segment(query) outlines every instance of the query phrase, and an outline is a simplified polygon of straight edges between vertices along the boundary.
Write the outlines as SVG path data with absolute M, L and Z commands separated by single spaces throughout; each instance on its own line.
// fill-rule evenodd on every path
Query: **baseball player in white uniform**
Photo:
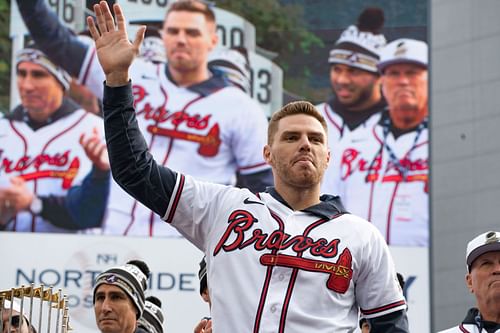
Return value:
M 131 68 L 134 101 L 141 130 L 145 134 L 149 150 L 158 162 L 202 180 L 225 184 L 234 184 L 238 171 L 240 184 L 254 191 L 262 190 L 273 182 L 270 168 L 265 162 L 261 153 L 261 148 L 265 142 L 267 119 L 257 103 L 243 92 L 218 75 L 214 75 L 207 68 L 208 53 L 214 48 L 217 42 L 214 13 L 208 7 L 195 1 L 190 8 L 174 9 L 180 5 L 173 4 L 170 8 L 183 16 L 164 30 L 163 36 L 167 52 L 168 63 L 154 63 L 137 58 Z M 101 98 L 104 75 L 95 55 L 95 49 L 78 42 L 41 0 L 18 1 L 19 8 L 34 39 L 42 43 L 48 55 L 75 76 Z M 178 232 L 164 223 L 146 207 L 132 198 L 116 185 L 111 188 L 108 210 L 103 228 L 104 234 L 146 236 L 177 236 Z M 192 19 L 197 14 L 203 14 L 204 20 L 202 24 Z
M 134 42 L 128 42 L 124 17 L 119 5 L 114 6 L 118 31 L 107 3 L 103 1 L 94 7 L 99 30 L 91 17 L 87 19 L 103 69 L 107 73 L 104 94 L 105 129 L 112 170 L 117 182 L 174 227 L 206 254 L 214 332 L 353 332 L 357 326 L 359 309 L 372 323 L 372 332 L 407 332 L 406 307 L 388 248 L 379 232 L 367 221 L 346 213 L 337 197 L 320 195 L 320 181 L 329 161 L 325 121 L 313 105 L 307 102 L 291 103 L 272 116 L 268 131 L 268 143 L 264 148 L 264 158 L 272 167 L 276 187 L 256 194 L 248 190 L 204 182 L 162 166 L 155 162 L 140 131 L 135 115 L 132 91 L 128 70 L 142 41 L 144 29 L 140 29 Z
M 376 66 L 378 62 L 380 49 L 386 44 L 386 40 L 381 31 L 384 20 L 384 14 L 381 9 L 371 7 L 366 9 L 360 14 L 357 24 L 349 26 L 341 35 L 330 52 L 328 62 L 330 66 L 330 78 L 333 94 L 332 99 L 316 106 L 327 121 L 329 129 L 329 141 L 332 159 L 323 179 L 322 188 L 323 193 L 337 193 L 339 184 L 336 183 L 340 162 L 342 147 L 345 142 L 367 142 L 370 137 L 371 128 L 378 122 L 382 111 L 386 105 L 380 90 L 380 76 Z
M 403 246 L 428 246 L 428 142 L 427 69 L 427 46 L 425 42 L 408 39 L 399 39 L 388 44 L 382 51 L 379 66 L 382 75 L 383 91 L 388 103 L 388 109 L 383 113 L 382 117 L 370 130 L 370 138 L 365 142 L 352 141 L 343 145 L 340 154 L 340 170 L 336 176 L 337 192 L 342 198 L 348 210 L 372 222 L 383 234 L 388 244 Z
M 109 165 L 106 161 L 104 144 L 98 140 L 104 136 L 102 119 L 85 111 L 72 101 L 64 96 L 64 92 L 68 89 L 70 77 L 64 70 L 50 62 L 44 54 L 33 46 L 22 50 L 17 55 L 17 83 L 22 103 L 4 118 L 0 119 L 0 180 L 0 208 L 2 217 L 0 223 L 5 230 L 28 232 L 72 232 L 101 225 L 110 184 Z

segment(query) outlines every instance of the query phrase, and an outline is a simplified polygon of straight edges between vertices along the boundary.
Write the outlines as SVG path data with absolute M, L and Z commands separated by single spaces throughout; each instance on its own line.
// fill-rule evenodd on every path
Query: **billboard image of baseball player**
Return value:
M 11 113 L 0 119 L 0 157 L 1 161 L 0 176 L 0 226 L 2 230 L 28 232 L 74 232 L 85 229 L 100 227 L 109 193 L 110 177 L 105 146 L 101 139 L 104 135 L 102 119 L 85 111 L 70 99 L 64 96 L 64 92 L 68 89 L 70 77 L 64 70 L 51 62 L 36 46 L 33 45 L 20 51 L 16 58 L 17 85 L 22 102 Z
M 426 42 L 409 39 L 398 39 L 385 46 L 381 53 L 381 58 L 378 64 L 382 80 L 382 91 L 387 101 L 388 105 L 381 118 L 369 128 L 367 140 L 361 141 L 352 139 L 342 145 L 339 168 L 336 180 L 330 185 L 336 188 L 349 210 L 371 221 L 381 232 L 389 245 L 427 247 L 429 234 L 428 189 L 428 112 L 427 79 L 428 51 Z
M 195 26 L 196 33 L 184 35 L 176 34 L 177 26 L 168 32 L 164 27 L 162 34 L 168 62 L 153 62 L 143 57 L 136 60 L 131 73 L 134 80 L 134 100 L 141 128 L 147 135 L 148 147 L 159 162 L 203 180 L 226 184 L 234 184 L 238 172 L 239 183 L 253 191 L 261 190 L 272 183 L 270 168 L 262 157 L 261 148 L 265 142 L 267 119 L 258 104 L 246 94 L 220 75 L 214 75 L 207 66 L 209 52 L 215 48 L 218 39 L 215 28 L 215 17 L 212 10 L 194 3 L 193 8 L 183 9 L 182 13 L 202 12 L 207 20 Z M 34 40 L 40 44 L 51 59 L 76 77 L 98 97 L 102 99 L 102 85 L 104 74 L 97 61 L 94 47 L 82 42 L 66 27 L 61 23 L 43 0 L 18 1 L 19 9 Z M 175 230 L 161 221 L 151 210 L 132 198 L 113 182 L 102 230 L 104 235 L 145 236 L 180 236 Z M 188 15 L 175 15 L 181 25 L 192 20 Z

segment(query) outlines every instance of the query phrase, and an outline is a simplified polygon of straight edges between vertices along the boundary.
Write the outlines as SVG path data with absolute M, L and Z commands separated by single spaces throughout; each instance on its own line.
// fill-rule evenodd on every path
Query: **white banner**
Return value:
M 391 246 L 390 250 L 393 256 L 397 272 L 401 273 L 405 279 L 405 286 L 404 291 L 408 306 L 408 315 L 410 332 L 430 333 L 430 320 L 429 263 L 429 253 L 428 248 L 422 247 L 397 247 Z
M 161 299 L 165 322 L 164 327 L 167 332 L 192 332 L 194 327 L 203 316 L 209 315 L 208 305 L 200 298 L 198 273 L 199 263 L 203 254 L 184 239 L 107 237 L 84 235 L 60 235 L 0 232 L 0 253 L 2 253 L 2 274 L 0 274 L 0 290 L 7 290 L 13 287 L 28 286 L 31 282 L 37 285 L 54 286 L 55 290 L 60 288 L 68 295 L 70 308 L 70 323 L 76 333 L 95 333 L 97 329 L 93 310 L 92 289 L 93 280 L 102 271 L 113 266 L 121 265 L 132 259 L 145 260 L 152 272 L 146 295 L 153 295 Z

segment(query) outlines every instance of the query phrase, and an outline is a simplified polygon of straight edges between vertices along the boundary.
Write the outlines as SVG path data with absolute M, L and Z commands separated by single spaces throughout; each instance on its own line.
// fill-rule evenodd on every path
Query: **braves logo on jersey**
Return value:
M 354 148 L 348 148 L 343 151 L 340 163 L 340 177 L 342 181 L 346 181 L 357 172 L 366 173 L 365 181 L 369 183 L 380 181 L 383 183 L 388 182 L 424 182 L 424 192 L 428 192 L 428 158 L 413 158 L 405 156 L 399 160 L 399 164 L 410 173 L 406 177 L 402 175 L 397 165 L 392 161 L 388 161 L 384 167 L 382 161 L 382 154 L 379 153 L 371 160 L 364 158 L 362 151 Z
M 160 89 L 163 95 L 163 102 L 159 107 L 154 107 L 148 102 L 141 104 L 149 94 L 143 86 L 139 85 L 133 85 L 134 101 L 138 117 L 143 117 L 148 123 L 152 122 L 154 123 L 147 126 L 146 130 L 153 135 L 156 135 L 193 142 L 198 144 L 198 152 L 201 156 L 210 157 L 217 155 L 221 144 L 220 131 L 218 123 L 214 123 L 207 132 L 206 130 L 210 123 L 212 115 L 189 114 L 187 111 L 188 107 L 205 96 L 200 96 L 191 100 L 180 111 L 174 111 L 168 110 L 166 106 L 168 98 L 164 90 Z M 184 131 L 179 129 L 179 125 L 183 125 L 190 131 Z
M 252 246 L 257 251 L 271 250 L 260 257 L 260 263 L 265 266 L 278 266 L 329 274 L 326 286 L 329 289 L 342 294 L 347 291 L 353 274 L 352 265 L 352 256 L 349 249 L 345 248 L 335 263 L 328 261 L 301 257 L 307 250 L 313 257 L 333 258 L 337 256 L 340 239 L 328 240 L 322 237 L 317 239 L 307 236 L 308 229 L 301 235 L 292 236 L 281 230 L 275 230 L 269 234 L 265 233 L 262 229 L 254 227 L 258 220 L 253 214 L 245 210 L 235 210 L 230 215 L 228 221 L 229 225 L 216 246 L 213 255 L 215 256 L 221 251 L 230 252 Z M 285 250 L 291 249 L 298 254 L 294 256 L 276 252 Z M 252 230 L 251 236 L 244 235 L 247 230 Z M 315 224 L 320 224 L 328 220 L 322 219 Z
M 3 150 L 0 150 L 0 173 L 3 173 L 8 176 L 11 175 L 18 175 L 26 181 L 30 181 L 45 178 L 58 178 L 62 180 L 61 185 L 62 189 L 69 189 L 78 173 L 80 166 L 80 161 L 78 157 L 71 157 L 71 152 L 68 150 L 62 153 L 49 154 L 45 153 L 39 154 L 33 157 L 24 155 L 16 160 L 10 159 L 3 155 Z M 24 173 L 31 169 L 35 169 L 35 171 Z

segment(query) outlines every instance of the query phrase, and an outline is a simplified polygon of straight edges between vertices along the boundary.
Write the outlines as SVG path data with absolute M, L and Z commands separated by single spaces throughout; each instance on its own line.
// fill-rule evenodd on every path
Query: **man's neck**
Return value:
M 497 304 L 493 305 L 489 304 L 485 306 L 484 307 L 484 308 L 479 307 L 479 311 L 481 315 L 482 320 L 484 321 L 493 322 L 499 324 L 500 324 L 500 304 Z
M 427 115 L 427 110 L 423 110 L 418 112 L 419 115 L 424 115 L 419 117 L 418 117 L 411 121 L 406 121 L 403 119 L 399 119 L 396 117 L 391 118 L 392 125 L 397 129 L 403 131 L 409 130 L 416 127 L 422 122 L 423 122 L 425 118 Z M 397 110 L 396 112 L 393 113 L 397 113 Z
M 372 94 L 369 98 L 365 99 L 362 103 L 352 106 L 346 106 L 346 110 L 350 112 L 362 112 L 371 108 L 374 106 L 378 103 L 379 103 L 382 97 L 380 92 L 378 89 L 374 89 L 373 93 Z
M 319 184 L 311 188 L 298 188 L 285 184 L 275 181 L 275 189 L 292 209 L 296 211 L 302 210 L 317 204 L 320 203 L 320 188 Z
M 210 73 L 207 67 L 203 67 L 199 70 L 187 71 L 179 71 L 170 66 L 168 68 L 172 78 L 177 85 L 183 87 L 188 87 L 202 82 L 210 78 Z

